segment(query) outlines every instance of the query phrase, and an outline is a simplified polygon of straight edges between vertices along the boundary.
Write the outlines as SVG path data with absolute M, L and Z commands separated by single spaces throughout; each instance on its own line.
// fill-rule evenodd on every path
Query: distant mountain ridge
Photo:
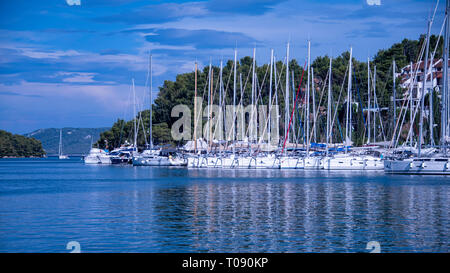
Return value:
M 97 128 L 74 128 L 69 127 L 65 128 L 62 128 L 62 146 L 63 154 L 70 155 L 84 155 L 88 153 L 91 147 L 91 143 L 96 143 L 99 138 L 101 133 L 110 129 L 109 127 Z M 26 137 L 32 137 L 40 141 L 47 155 L 50 156 L 58 154 L 60 128 L 47 128 L 45 129 L 41 129 L 25 134 Z

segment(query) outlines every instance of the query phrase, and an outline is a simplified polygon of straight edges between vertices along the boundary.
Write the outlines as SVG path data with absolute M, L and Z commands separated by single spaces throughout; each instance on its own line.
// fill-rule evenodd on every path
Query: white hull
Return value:
M 281 157 L 277 160 L 279 160 L 280 168 L 283 169 L 304 169 L 304 161 L 302 157 L 296 157 L 284 156 L 286 157 Z
M 303 159 L 304 163 L 304 168 L 307 169 L 324 169 L 324 164 L 321 158 L 319 157 L 307 157 Z
M 65 155 L 59 155 L 59 157 L 57 157 L 61 160 L 65 159 L 69 159 L 69 157 Z
M 326 157 L 322 159 L 322 164 L 324 169 L 329 170 L 384 170 L 383 160 L 381 158 L 372 156 L 355 156 L 349 155 L 347 156 Z
M 446 175 L 450 175 L 450 158 L 425 158 L 421 159 L 417 158 L 418 159 L 393 160 L 385 160 L 384 165 L 384 169 L 386 173 L 397 174 L 431 174 Z
M 87 164 L 111 164 L 111 161 L 109 156 L 103 155 L 89 155 L 84 158 L 84 163 Z
M 187 164 L 188 168 L 220 168 L 243 169 L 276 169 L 280 168 L 278 161 L 274 156 L 260 157 L 252 157 L 248 156 L 244 157 L 234 156 L 232 155 L 227 157 L 211 156 L 189 157 Z
M 136 166 L 182 166 L 186 165 L 186 161 L 184 159 L 176 157 L 155 156 L 151 156 L 153 157 L 133 157 L 133 165 Z

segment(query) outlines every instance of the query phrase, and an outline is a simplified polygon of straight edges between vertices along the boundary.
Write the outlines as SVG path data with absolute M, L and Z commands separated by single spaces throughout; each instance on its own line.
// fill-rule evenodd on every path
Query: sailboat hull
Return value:
M 384 169 L 386 173 L 395 174 L 419 174 L 442 175 L 450 175 L 450 159 L 446 158 L 425 158 L 421 159 L 417 158 L 418 159 L 394 160 L 385 160 L 384 165 Z
M 323 168 L 329 170 L 375 170 L 373 171 L 379 170 L 383 170 L 384 168 L 383 162 L 381 158 L 370 156 L 349 156 L 347 157 L 326 157 L 322 159 Z

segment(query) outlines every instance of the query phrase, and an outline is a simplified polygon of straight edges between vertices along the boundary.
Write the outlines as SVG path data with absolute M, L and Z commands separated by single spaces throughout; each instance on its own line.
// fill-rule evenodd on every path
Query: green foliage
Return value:
M 45 155 L 42 145 L 40 141 L 33 138 L 29 138 L 21 135 L 14 135 L 6 131 L 0 130 L 0 157 L 41 157 Z

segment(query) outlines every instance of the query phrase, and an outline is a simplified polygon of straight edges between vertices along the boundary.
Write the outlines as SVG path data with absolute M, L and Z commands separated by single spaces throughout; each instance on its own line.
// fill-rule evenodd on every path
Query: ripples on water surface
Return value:
M 0 252 L 69 252 L 65 249 L 67 242 L 74 240 L 80 243 L 82 252 L 365 252 L 367 241 L 380 241 L 382 252 L 450 252 L 450 177 L 428 176 L 394 176 L 381 173 L 338 172 L 287 170 L 199 170 L 123 166 L 85 166 L 79 158 L 65 161 L 46 159 L 0 159 Z

